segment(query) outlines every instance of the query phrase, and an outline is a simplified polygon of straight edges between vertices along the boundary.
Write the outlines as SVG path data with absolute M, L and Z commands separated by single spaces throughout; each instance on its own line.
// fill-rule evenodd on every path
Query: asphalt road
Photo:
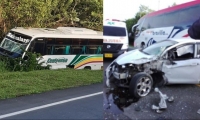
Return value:
M 102 90 L 102 82 L 101 84 L 97 84 L 86 86 L 85 86 L 63 90 L 59 90 L 38 94 L 27 96 L 20 97 L 12 99 L 2 100 L 0 100 L 0 118 L 5 119 L 103 119 L 103 113 L 102 104 L 103 106 L 102 97 L 103 99 Z M 86 95 L 92 95 L 90 96 L 84 96 Z M 93 95 L 90 94 L 95 94 Z M 81 96 L 82 98 L 79 97 Z M 37 109 L 34 108 L 39 108 Z
M 118 91 L 123 91 L 121 90 L 116 91 L 118 92 L 112 92 L 104 85 L 104 107 L 104 117 L 107 119 L 111 118 L 118 119 L 131 119 L 135 120 L 142 119 L 165 120 L 166 119 L 170 120 L 175 119 L 173 120 L 180 119 L 200 119 L 200 113 L 198 113 L 198 110 L 200 110 L 200 101 L 199 103 L 200 97 L 200 87 L 196 85 L 174 85 L 166 86 L 159 88 L 162 93 L 167 95 L 169 97 L 174 97 L 174 101 L 171 103 L 167 102 L 167 109 L 161 113 L 155 113 L 157 112 L 151 109 L 152 105 L 154 105 L 158 106 L 158 104 L 160 100 L 159 94 L 153 91 L 147 96 L 131 103 L 124 107 L 120 109 L 119 104 L 113 102 L 115 101 L 113 96 L 123 97 Z M 111 63 L 113 59 L 105 59 L 104 62 L 104 69 Z M 104 76 L 104 80 L 105 82 L 105 78 Z

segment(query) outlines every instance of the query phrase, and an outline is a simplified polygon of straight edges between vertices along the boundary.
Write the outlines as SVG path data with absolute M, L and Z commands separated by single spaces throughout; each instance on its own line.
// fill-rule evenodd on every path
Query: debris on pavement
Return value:
M 165 110 L 167 107 L 167 105 L 166 100 L 168 100 L 168 102 L 173 102 L 174 100 L 174 98 L 172 97 L 169 98 L 166 94 L 164 94 L 157 88 L 155 88 L 154 91 L 159 93 L 160 98 L 160 102 L 159 102 L 158 106 L 154 105 L 152 105 L 152 109 L 155 110 L 156 110 L 157 113 L 162 113 L 164 109 Z
M 200 114 L 200 109 L 196 112 L 199 114 Z
M 172 103 L 173 101 L 174 103 L 174 97 L 172 95 L 169 99 L 168 97 L 168 102 Z

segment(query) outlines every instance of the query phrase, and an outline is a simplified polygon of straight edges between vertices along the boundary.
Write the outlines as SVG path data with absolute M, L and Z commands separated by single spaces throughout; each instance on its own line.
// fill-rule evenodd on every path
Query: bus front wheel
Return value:
M 145 47 L 145 43 L 143 42 L 142 42 L 140 47 L 143 48 Z

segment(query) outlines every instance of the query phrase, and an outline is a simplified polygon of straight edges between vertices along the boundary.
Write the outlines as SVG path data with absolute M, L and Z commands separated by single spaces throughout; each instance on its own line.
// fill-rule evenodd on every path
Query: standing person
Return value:
M 200 41 L 200 18 L 197 20 L 196 20 L 188 30 L 188 33 L 191 38 L 195 39 L 199 39 Z
M 200 18 L 197 20 L 196 20 L 188 30 L 188 33 L 191 38 L 196 39 L 200 39 Z M 200 114 L 200 109 L 196 112 Z

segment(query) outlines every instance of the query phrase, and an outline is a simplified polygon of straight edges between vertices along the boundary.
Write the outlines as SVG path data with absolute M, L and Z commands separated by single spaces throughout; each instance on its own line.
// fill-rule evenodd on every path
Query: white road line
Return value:
M 0 115 L 0 119 L 13 116 L 25 113 L 32 111 L 41 109 L 57 105 L 73 101 L 81 99 L 90 97 L 102 94 L 104 92 L 99 92 L 91 94 L 78 97 L 65 100 L 61 101 L 48 104 L 40 106 L 27 109 L 15 112 L 2 115 Z

